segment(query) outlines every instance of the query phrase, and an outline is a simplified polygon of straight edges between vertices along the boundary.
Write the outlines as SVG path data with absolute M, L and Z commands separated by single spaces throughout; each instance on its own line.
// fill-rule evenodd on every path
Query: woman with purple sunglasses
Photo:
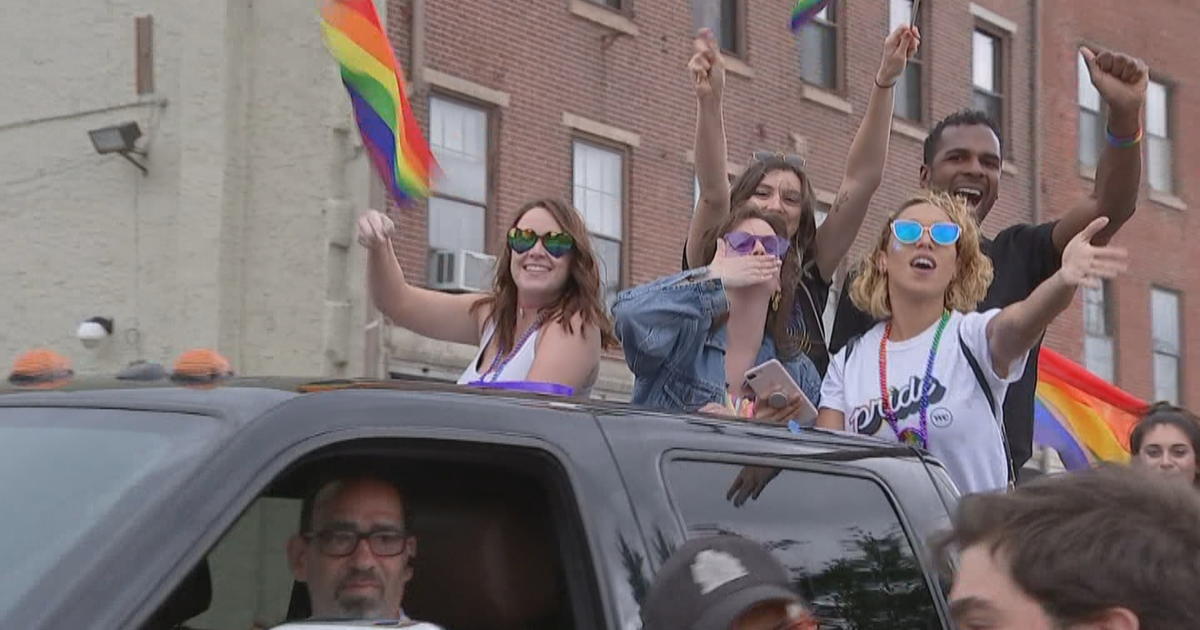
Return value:
M 750 368 L 776 358 L 811 400 L 817 400 L 821 376 L 812 361 L 803 353 L 781 354 L 779 348 L 795 339 L 786 312 L 778 308 L 783 261 L 791 246 L 783 216 L 746 204 L 705 236 L 707 266 L 679 273 L 620 293 L 613 307 L 617 334 L 634 377 L 633 403 L 674 410 L 723 412 L 740 408 L 739 401 L 754 399 L 743 377 Z M 796 399 L 778 408 L 765 405 L 753 405 L 753 417 L 766 421 L 785 421 L 796 417 L 803 403 Z
M 804 353 L 824 373 L 828 360 L 822 315 L 833 275 L 854 242 L 871 200 L 881 181 L 887 156 L 893 113 L 894 87 L 920 45 L 920 34 L 917 28 L 906 25 L 898 27 L 884 39 L 881 60 L 863 117 L 847 155 L 843 178 L 826 220 L 818 227 L 815 219 L 816 197 L 802 157 L 758 151 L 731 185 L 728 179 L 727 146 L 722 107 L 725 73 L 721 50 L 711 31 L 703 29 L 695 40 L 695 52 L 687 66 L 694 82 L 697 105 L 695 157 L 699 194 L 688 232 L 683 269 L 709 264 L 705 235 L 728 218 L 731 210 L 749 204 L 783 217 L 791 247 L 784 261 L 781 291 L 776 303 L 787 316 L 794 333 L 780 349 L 781 354 Z

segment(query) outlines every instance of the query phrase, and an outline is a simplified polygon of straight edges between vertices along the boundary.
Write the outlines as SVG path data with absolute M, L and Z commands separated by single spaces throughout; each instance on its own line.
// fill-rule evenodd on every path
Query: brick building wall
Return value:
M 685 66 L 692 50 L 693 0 L 627 0 L 619 12 L 586 0 L 463 3 L 440 0 L 388 0 L 387 21 L 397 52 L 413 80 L 412 99 L 419 116 L 427 125 L 430 93 L 459 98 L 489 108 L 491 129 L 490 182 L 486 228 L 488 252 L 496 253 L 518 206 L 540 196 L 572 197 L 572 139 L 592 140 L 624 151 L 626 171 L 622 285 L 628 287 L 677 270 L 694 194 L 691 157 L 696 104 Z M 889 2 L 846 0 L 836 3 L 838 77 L 832 90 L 818 89 L 801 81 L 797 39 L 787 28 L 790 0 L 741 1 L 740 45 L 727 77 L 725 108 L 731 166 L 740 167 L 756 149 L 803 153 L 818 196 L 829 202 L 838 188 L 850 143 L 865 108 L 889 23 Z M 1021 69 L 1031 67 L 1032 4 L 1027 0 L 989 0 L 979 3 L 926 0 L 922 3 L 923 69 L 921 119 L 895 123 L 885 175 L 852 257 L 879 231 L 883 218 L 917 185 L 923 137 L 932 122 L 971 103 L 971 32 L 981 24 L 1001 39 L 1006 161 L 1002 196 L 984 231 L 990 234 L 1013 222 L 1033 219 L 1032 186 L 1028 175 L 1032 157 L 1031 77 Z M 421 208 L 400 213 L 399 251 L 405 270 L 418 281 L 425 279 L 427 212 Z
M 1190 0 L 1152 0 L 1135 11 L 1114 0 L 1099 0 L 1087 3 L 1043 2 L 1041 69 L 1044 89 L 1041 95 L 1043 152 L 1042 204 L 1047 218 L 1058 216 L 1095 185 L 1087 169 L 1080 166 L 1078 142 L 1080 112 L 1077 94 L 1076 50 L 1081 43 L 1119 50 L 1141 57 L 1151 66 L 1151 79 L 1169 85 L 1168 120 L 1172 134 L 1174 190 L 1170 196 L 1151 191 L 1143 167 L 1143 187 L 1135 216 L 1122 230 L 1114 242 L 1129 249 L 1131 270 L 1112 285 L 1111 322 L 1115 351 L 1115 383 L 1137 396 L 1153 400 L 1155 393 L 1152 358 L 1151 287 L 1166 288 L 1180 292 L 1181 332 L 1180 402 L 1186 405 L 1200 405 L 1200 347 L 1189 341 L 1200 328 L 1200 310 L 1193 308 L 1200 291 L 1200 253 L 1193 236 L 1200 227 L 1195 212 L 1200 201 L 1200 182 L 1196 165 L 1200 159 L 1200 131 L 1194 123 L 1200 119 L 1200 76 L 1192 41 L 1200 28 L 1200 7 Z M 1084 326 L 1082 300 L 1077 299 L 1075 305 L 1049 329 L 1049 345 L 1074 359 L 1084 361 Z

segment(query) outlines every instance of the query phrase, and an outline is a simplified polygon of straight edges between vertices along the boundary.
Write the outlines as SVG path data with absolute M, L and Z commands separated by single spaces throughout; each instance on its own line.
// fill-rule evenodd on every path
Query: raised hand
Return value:
M 1101 97 L 1114 113 L 1137 114 L 1145 102 L 1148 82 L 1148 66 L 1141 60 L 1125 54 L 1108 51 L 1100 51 L 1087 47 L 1080 47 L 1080 53 L 1086 62 L 1091 80 Z
M 376 210 L 368 210 L 361 215 L 357 222 L 357 239 L 360 245 L 369 250 L 373 250 L 390 244 L 391 235 L 395 232 L 395 226 L 392 220 L 383 213 Z
M 1100 217 L 1094 220 L 1070 241 L 1063 251 L 1061 273 L 1064 281 L 1071 287 L 1081 286 L 1092 288 L 1100 288 L 1102 279 L 1115 277 L 1127 269 L 1127 251 L 1122 248 L 1107 246 L 1096 246 L 1091 244 L 1091 239 L 1109 223 L 1108 217 Z
M 876 84 L 883 86 L 892 86 L 898 81 L 905 69 L 908 61 L 918 51 L 920 44 L 920 33 L 918 27 L 906 25 L 900 25 L 884 39 L 882 58 L 876 77 Z
M 720 48 L 711 29 L 705 28 L 700 30 L 694 40 L 694 53 L 687 66 L 693 80 L 697 98 L 721 98 L 725 80 L 725 67 Z
M 778 288 L 781 260 L 771 255 L 746 255 L 742 256 L 730 255 L 724 239 L 718 239 L 716 255 L 709 267 L 710 276 L 721 280 L 725 288 L 742 288 L 762 284 L 773 283 L 772 288 Z

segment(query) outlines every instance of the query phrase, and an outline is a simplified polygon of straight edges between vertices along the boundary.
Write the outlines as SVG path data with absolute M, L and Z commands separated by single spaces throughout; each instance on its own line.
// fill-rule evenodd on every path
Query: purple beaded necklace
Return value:
M 509 351 L 503 355 L 499 352 L 499 348 L 488 369 L 481 375 L 479 380 L 483 382 L 496 382 L 503 370 L 519 351 L 532 335 L 535 332 L 540 328 L 544 320 L 544 314 L 539 312 L 535 319 Z M 491 380 L 487 381 L 490 374 Z
M 892 325 L 891 319 L 887 323 L 880 343 L 879 360 L 879 373 L 881 393 L 881 406 L 885 418 L 900 442 L 927 449 L 928 441 L 927 413 L 929 402 L 929 396 L 932 389 L 932 372 L 941 337 L 950 317 L 950 311 L 944 310 L 938 324 L 927 360 L 924 377 L 921 386 L 921 396 L 919 406 L 919 424 L 916 430 L 910 428 L 900 429 L 896 412 L 891 406 L 890 393 L 887 382 L 887 343 L 891 335 Z

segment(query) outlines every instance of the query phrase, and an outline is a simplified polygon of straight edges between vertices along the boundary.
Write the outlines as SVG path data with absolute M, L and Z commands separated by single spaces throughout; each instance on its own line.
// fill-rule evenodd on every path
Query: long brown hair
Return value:
M 786 357 L 792 356 L 806 349 L 807 344 L 789 324 L 796 295 L 801 267 L 797 261 L 798 254 L 793 243 L 787 251 L 781 267 L 780 290 L 781 294 L 778 308 L 768 310 L 764 327 L 775 342 L 779 354 Z M 785 218 L 777 213 L 762 210 L 751 204 L 743 203 L 720 224 L 705 235 L 705 259 L 711 262 L 716 253 L 716 241 L 730 232 L 747 220 L 758 219 L 767 223 L 778 236 L 787 238 L 787 228 Z
M 572 318 L 577 314 L 581 315 L 584 326 L 593 325 L 599 327 L 602 347 L 608 349 L 617 345 L 610 318 L 601 299 L 600 278 L 596 257 L 582 215 L 572 207 L 556 199 L 546 198 L 528 202 L 519 209 L 508 229 L 514 228 L 524 215 L 535 208 L 543 208 L 549 212 L 564 231 L 573 237 L 575 244 L 570 254 L 569 276 L 560 296 L 543 310 L 546 322 L 558 322 L 568 333 L 573 334 Z M 494 321 L 499 354 L 512 350 L 518 308 L 517 289 L 511 270 L 512 251 L 505 243 L 498 259 L 492 292 L 475 302 L 470 309 L 473 314 L 482 308 L 492 307 L 490 319 Z
M 753 160 L 733 182 L 730 189 L 730 208 L 735 209 L 742 206 L 751 199 L 765 176 L 774 171 L 789 171 L 795 174 L 801 182 L 801 214 L 799 224 L 795 234 L 790 235 L 791 245 L 789 252 L 796 250 L 799 264 L 804 264 L 813 258 L 816 232 L 815 211 L 816 198 L 809 178 L 803 169 L 782 154 L 776 154 L 760 160 Z

